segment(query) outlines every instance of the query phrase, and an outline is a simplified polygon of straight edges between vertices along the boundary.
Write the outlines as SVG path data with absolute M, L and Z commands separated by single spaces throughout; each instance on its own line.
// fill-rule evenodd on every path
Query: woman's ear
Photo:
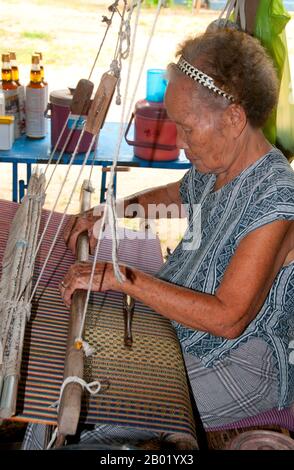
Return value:
M 239 136 L 243 131 L 247 123 L 247 118 L 244 110 L 243 107 L 237 104 L 231 104 L 225 111 L 225 116 L 226 124 L 230 127 L 234 137 L 239 137 Z

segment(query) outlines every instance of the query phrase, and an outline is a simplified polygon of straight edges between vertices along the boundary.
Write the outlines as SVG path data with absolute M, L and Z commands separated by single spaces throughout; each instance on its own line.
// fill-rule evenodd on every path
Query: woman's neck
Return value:
M 232 164 L 224 171 L 218 174 L 216 180 L 214 187 L 214 192 L 231 181 L 241 173 L 245 169 L 271 150 L 272 146 L 266 139 L 262 131 L 257 129 L 253 129 L 249 125 L 245 132 L 240 137 L 232 147 L 232 154 L 234 157 L 232 160 Z

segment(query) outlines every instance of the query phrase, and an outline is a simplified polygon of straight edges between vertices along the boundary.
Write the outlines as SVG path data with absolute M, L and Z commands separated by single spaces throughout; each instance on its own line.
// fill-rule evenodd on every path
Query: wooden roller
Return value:
M 82 320 L 86 298 L 86 291 L 75 291 L 72 299 L 70 315 L 70 320 L 68 336 L 64 375 L 64 381 L 67 377 L 76 376 L 83 379 L 84 365 L 84 354 L 83 349 L 76 349 L 75 344 L 75 340 L 79 335 L 80 328 Z M 78 383 L 68 383 L 64 389 L 59 406 L 58 419 L 58 423 L 59 437 L 57 443 L 58 447 L 58 442 L 62 443 L 66 435 L 75 435 L 77 430 L 80 414 L 81 404 L 83 389 Z M 77 257 L 78 261 L 87 261 L 89 254 L 89 242 L 87 234 L 81 234 L 78 239 L 77 246 Z M 91 195 L 93 189 L 88 181 L 84 181 L 81 192 L 81 213 L 91 208 Z

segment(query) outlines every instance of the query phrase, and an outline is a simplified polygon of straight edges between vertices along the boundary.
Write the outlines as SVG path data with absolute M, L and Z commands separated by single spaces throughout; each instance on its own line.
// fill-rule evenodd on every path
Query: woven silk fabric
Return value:
M 84 396 L 80 422 L 92 424 L 112 424 L 136 427 L 142 429 L 181 435 L 189 441 L 195 442 L 195 430 L 185 372 L 179 343 L 170 322 L 139 302 L 136 303 L 133 319 L 133 345 L 131 349 L 124 347 L 124 323 L 121 294 L 111 291 L 107 293 L 96 293 L 91 295 L 84 338 L 95 348 L 95 355 L 85 360 L 85 377 L 86 381 L 99 380 L 103 385 L 102 390 L 97 397 Z M 57 286 L 74 260 L 61 236 L 54 249 L 33 301 L 31 319 L 26 329 L 16 416 L 12 419 L 50 424 L 56 424 L 57 420 L 56 409 L 49 406 L 58 399 L 63 377 L 69 314 L 61 299 Z M 119 260 L 150 273 L 156 272 L 163 263 L 158 239 L 137 239 L 131 240 L 126 238 L 121 240 L 119 247 Z M 17 207 L 15 203 L 0 201 L 0 262 L 2 258 L 11 222 Z M 50 242 L 61 218 L 61 214 L 55 213 L 43 242 L 36 261 L 34 278 L 36 279 L 50 246 Z M 111 241 L 105 238 L 101 244 L 100 259 L 111 259 Z M 49 212 L 43 211 L 41 231 Z

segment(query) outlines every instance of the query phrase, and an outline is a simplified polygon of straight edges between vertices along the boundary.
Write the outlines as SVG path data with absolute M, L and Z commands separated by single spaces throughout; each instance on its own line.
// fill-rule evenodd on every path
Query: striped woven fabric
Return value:
M 136 303 L 133 320 L 133 345 L 131 349 L 124 347 L 124 324 L 121 293 L 110 292 L 106 294 L 96 293 L 91 296 L 85 334 L 86 340 L 94 347 L 96 352 L 85 364 L 85 377 L 86 381 L 99 380 L 105 385 L 97 397 L 85 397 L 82 405 L 81 422 L 89 423 L 126 425 L 143 429 L 180 435 L 188 441 L 195 442 L 195 428 L 181 352 L 174 330 L 167 320 L 142 304 Z M 56 424 L 56 410 L 49 406 L 58 399 L 63 378 L 68 322 L 68 312 L 61 299 L 57 286 L 74 260 L 61 238 L 57 243 L 36 293 L 32 308 L 32 317 L 26 329 L 22 367 L 22 375 L 19 388 L 16 420 Z M 124 238 L 119 245 L 119 258 L 121 262 L 134 266 L 150 273 L 157 272 L 162 262 L 161 250 L 158 239 L 141 240 Z M 17 207 L 13 202 L 0 201 L 0 262 L 3 254 L 10 224 Z M 39 253 L 35 266 L 35 279 L 40 270 L 61 217 L 59 213 L 55 213 Z M 107 238 L 102 241 L 100 259 L 111 259 L 111 241 Z M 44 226 L 47 214 L 44 210 L 41 227 Z

